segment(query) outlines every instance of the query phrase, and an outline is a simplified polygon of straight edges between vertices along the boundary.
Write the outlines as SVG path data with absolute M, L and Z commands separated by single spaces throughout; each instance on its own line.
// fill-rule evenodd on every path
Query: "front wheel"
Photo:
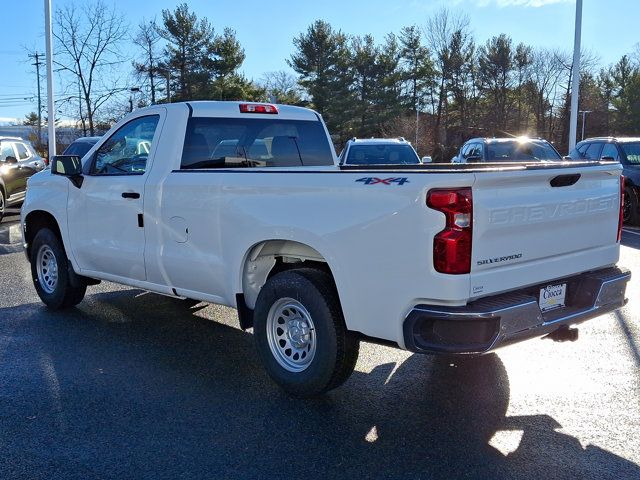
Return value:
M 258 296 L 254 314 L 254 334 L 258 352 L 269 375 L 288 393 L 297 397 L 313 397 L 324 393 L 342 384 L 353 372 L 359 352 L 359 341 L 353 334 L 347 331 L 335 287 L 331 278 L 328 274 L 316 269 L 304 268 L 278 273 L 268 280 Z
M 72 286 L 69 277 L 69 263 L 61 241 L 50 229 L 44 228 L 37 232 L 31 246 L 31 272 L 34 285 L 40 299 L 50 308 L 55 310 L 74 306 L 81 302 L 86 292 L 86 285 Z

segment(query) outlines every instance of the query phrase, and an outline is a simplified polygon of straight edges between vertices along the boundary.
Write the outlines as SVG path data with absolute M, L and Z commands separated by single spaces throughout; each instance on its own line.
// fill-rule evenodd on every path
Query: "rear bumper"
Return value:
M 516 291 L 484 298 L 460 307 L 449 307 L 418 305 L 408 314 L 403 325 L 403 332 L 406 349 L 418 353 L 483 353 L 505 345 L 551 333 L 561 327 L 576 324 L 612 311 L 626 305 L 625 292 L 627 283 L 631 276 L 629 271 L 614 267 L 565 278 L 558 279 Z M 565 307 L 542 313 L 538 303 L 539 290 L 548 284 L 567 283 Z

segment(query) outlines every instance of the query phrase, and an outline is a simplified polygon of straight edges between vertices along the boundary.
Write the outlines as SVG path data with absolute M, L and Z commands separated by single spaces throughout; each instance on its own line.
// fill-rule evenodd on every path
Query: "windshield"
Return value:
M 486 144 L 486 157 L 488 162 L 511 162 L 534 161 L 550 160 L 555 161 L 561 160 L 561 158 L 554 148 L 545 142 L 537 141 L 522 141 L 515 140 L 491 143 Z
M 397 164 L 417 164 L 421 163 L 417 155 L 411 146 L 407 144 L 376 144 L 374 145 L 353 145 L 349 148 L 347 158 L 345 163 L 353 165 L 367 165 L 386 164 L 390 165 Z
M 635 142 L 633 143 L 621 143 L 619 144 L 623 151 L 627 159 L 628 163 L 635 164 L 640 164 L 640 142 Z

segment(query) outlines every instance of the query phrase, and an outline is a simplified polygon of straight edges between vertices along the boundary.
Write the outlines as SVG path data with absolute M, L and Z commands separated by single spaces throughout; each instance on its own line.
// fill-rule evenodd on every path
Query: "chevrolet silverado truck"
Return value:
M 137 110 L 118 122 L 84 157 L 57 156 L 49 169 L 31 177 L 21 216 L 25 250 L 38 296 L 52 310 L 81 303 L 88 285 L 105 280 L 170 296 L 236 307 L 241 329 L 253 329 L 258 353 L 269 375 L 292 396 L 317 396 L 345 382 L 355 367 L 361 339 L 426 354 L 480 354 L 527 338 L 556 335 L 581 322 L 624 306 L 629 272 L 616 267 L 620 246 L 623 181 L 618 162 L 554 162 L 510 164 L 339 166 L 325 123 L 315 111 L 298 107 L 255 103 L 207 101 L 160 105 Z

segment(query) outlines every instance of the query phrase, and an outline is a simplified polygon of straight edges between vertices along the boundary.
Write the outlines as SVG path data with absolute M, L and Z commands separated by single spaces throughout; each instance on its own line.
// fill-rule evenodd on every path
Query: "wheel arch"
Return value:
M 334 275 L 325 257 L 316 249 L 304 243 L 285 239 L 271 239 L 262 241 L 251 246 L 247 251 L 243 259 L 240 271 L 241 294 L 237 295 L 238 308 L 241 313 L 241 323 L 244 328 L 249 328 L 253 320 L 248 318 L 248 313 L 254 309 L 258 294 L 268 279 L 279 272 L 302 267 L 318 269 L 327 272 L 335 283 Z
M 26 247 L 26 253 L 28 258 L 31 259 L 31 246 L 38 231 L 43 228 L 50 228 L 64 246 L 64 242 L 58 222 L 51 213 L 43 210 L 34 210 L 27 214 L 24 221 L 24 239 Z

